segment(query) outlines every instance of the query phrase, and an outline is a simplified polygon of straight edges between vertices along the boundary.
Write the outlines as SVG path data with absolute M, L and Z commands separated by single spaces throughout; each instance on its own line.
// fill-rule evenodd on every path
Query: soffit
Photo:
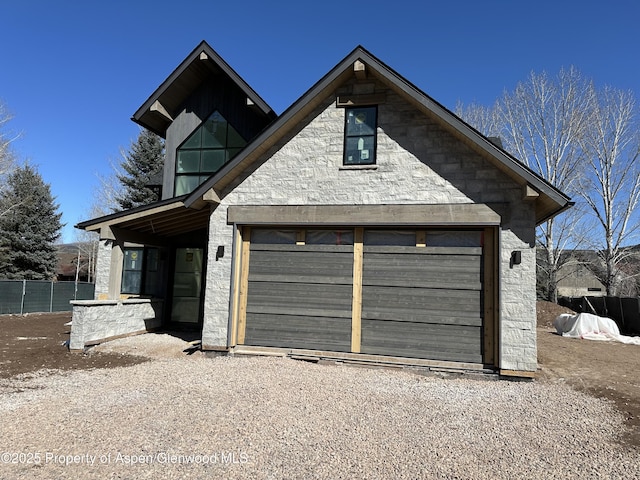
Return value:
M 136 209 L 95 219 L 78 224 L 76 228 L 100 232 L 106 229 L 113 229 L 124 230 L 138 234 L 166 238 L 172 237 L 207 228 L 210 214 L 210 208 L 193 209 L 185 207 L 181 201 L 175 201 L 170 203 L 160 202 L 147 208 Z

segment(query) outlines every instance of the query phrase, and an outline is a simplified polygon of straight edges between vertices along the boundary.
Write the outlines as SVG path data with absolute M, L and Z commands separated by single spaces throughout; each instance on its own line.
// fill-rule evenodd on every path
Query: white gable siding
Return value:
M 215 252 L 219 244 L 231 251 L 233 229 L 227 222 L 227 206 L 232 205 L 312 205 L 506 203 L 508 207 L 499 212 L 503 217 L 500 239 L 502 251 L 500 262 L 501 289 L 500 294 L 500 366 L 504 369 L 535 371 L 535 287 L 534 214 L 532 205 L 521 202 L 522 188 L 481 157 L 390 91 L 386 103 L 380 105 L 378 110 L 377 169 L 342 169 L 344 109 L 336 108 L 334 98 L 328 98 L 303 127 L 291 138 L 270 151 L 256 170 L 238 183 L 211 215 L 209 238 L 209 255 L 202 341 L 204 346 L 227 346 L 232 254 L 216 261 Z M 522 264 L 509 268 L 511 250 L 521 250 Z

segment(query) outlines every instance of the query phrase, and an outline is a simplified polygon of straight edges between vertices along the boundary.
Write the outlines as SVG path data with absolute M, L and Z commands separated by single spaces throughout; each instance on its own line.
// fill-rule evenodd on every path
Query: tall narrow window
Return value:
M 143 248 L 124 248 L 124 260 L 122 280 L 121 293 L 136 294 L 140 294 L 141 290 L 143 265 Z
M 145 295 L 162 296 L 161 288 L 159 249 L 152 247 L 126 247 L 124 250 L 124 258 L 121 289 L 121 293 L 126 294 L 141 294 Z
M 209 177 L 217 172 L 243 148 L 247 142 L 225 119 L 219 112 L 215 111 L 205 122 L 193 132 L 177 150 L 175 180 L 175 191 L 174 196 L 190 193 Z
M 371 165 L 376 163 L 376 138 L 377 116 L 377 107 L 373 106 L 371 107 L 352 107 L 346 109 L 345 130 L 344 165 Z

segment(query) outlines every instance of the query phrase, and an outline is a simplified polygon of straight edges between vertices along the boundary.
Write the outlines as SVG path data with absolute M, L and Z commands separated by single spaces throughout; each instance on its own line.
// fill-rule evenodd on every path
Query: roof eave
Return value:
M 195 61 L 202 61 L 201 55 L 205 56 L 204 60 L 210 61 L 234 82 L 264 115 L 274 119 L 276 115 L 273 110 L 213 49 L 206 41 L 202 41 L 180 64 L 135 112 L 131 118 L 134 122 L 164 138 L 168 127 L 172 121 L 172 112 L 163 112 L 157 108 L 153 108 L 160 100 L 164 96 L 175 86 L 176 82 L 189 68 Z M 201 81 L 205 79 L 203 77 L 197 80 Z M 154 117 L 154 121 L 150 120 Z
M 188 196 L 184 204 L 188 206 L 199 200 L 210 189 L 221 191 L 256 158 L 270 147 L 276 141 L 285 134 L 286 126 L 312 109 L 335 85 L 352 74 L 350 68 L 356 60 L 360 60 L 375 72 L 379 78 L 400 93 L 411 99 L 427 113 L 436 118 L 451 131 L 464 138 L 476 149 L 481 151 L 498 166 L 523 185 L 528 184 L 535 188 L 543 197 L 550 199 L 555 206 L 536 217 L 538 222 L 542 223 L 569 206 L 570 200 L 565 194 L 539 176 L 525 165 L 494 144 L 483 135 L 387 66 L 362 47 L 358 46 L 286 110 L 282 115 L 251 142 L 237 157 Z

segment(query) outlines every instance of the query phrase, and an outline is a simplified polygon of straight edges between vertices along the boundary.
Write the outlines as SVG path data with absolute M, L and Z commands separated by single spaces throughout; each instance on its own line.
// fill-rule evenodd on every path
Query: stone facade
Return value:
M 377 165 L 373 168 L 343 168 L 343 149 L 344 109 L 336 107 L 334 96 L 328 97 L 318 109 L 303 122 L 299 130 L 265 154 L 259 167 L 248 176 L 239 179 L 211 215 L 209 233 L 209 252 L 202 339 L 203 346 L 220 347 L 228 344 L 228 329 L 230 314 L 231 254 L 215 262 L 216 247 L 222 245 L 230 251 L 233 244 L 233 226 L 227 224 L 227 208 L 232 205 L 361 205 L 384 204 L 450 204 L 475 203 L 496 204 L 503 219 L 500 231 L 499 298 L 499 367 L 509 370 L 535 371 L 537 367 L 535 325 L 535 225 L 533 205 L 522 201 L 522 187 L 459 140 L 393 92 L 388 90 L 385 103 L 378 106 Z M 511 252 L 515 250 L 520 251 L 522 260 L 519 265 L 511 265 Z
M 147 332 L 157 329 L 161 326 L 163 302 L 159 300 L 141 299 L 129 299 L 118 301 L 112 300 L 100 301 L 78 301 L 72 302 L 73 308 L 73 321 L 69 346 L 70 350 L 83 350 L 85 346 L 94 344 L 117 337 Z
M 104 300 L 108 298 L 109 292 L 109 278 L 111 259 L 112 241 L 108 240 L 100 240 L 98 246 L 96 265 L 96 277 L 94 298 Z

